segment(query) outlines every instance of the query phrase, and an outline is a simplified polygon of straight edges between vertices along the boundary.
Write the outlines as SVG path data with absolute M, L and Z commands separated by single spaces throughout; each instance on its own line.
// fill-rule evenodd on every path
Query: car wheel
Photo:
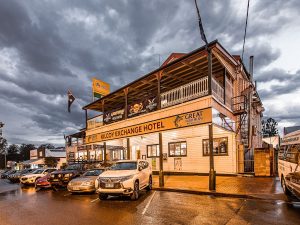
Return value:
M 58 192 L 58 188 L 55 186 L 51 186 L 52 190 L 56 192 L 57 190 Z
M 131 197 L 131 200 L 137 200 L 139 196 L 139 184 L 137 180 L 134 185 L 134 189 L 133 192 L 130 197 Z
M 99 199 L 101 200 L 105 200 L 109 197 L 107 196 L 109 195 L 105 194 L 100 193 L 99 195 Z
M 40 189 L 36 184 L 35 182 L 34 187 L 35 185 L 35 190 L 37 193 Z
M 284 178 L 282 175 L 281 181 L 281 185 L 283 189 L 284 194 L 288 195 L 289 197 L 291 194 L 291 193 L 289 189 L 288 189 Z
M 147 187 L 146 190 L 149 191 L 152 189 L 152 176 L 149 177 L 149 182 Z
M 37 192 L 41 190 L 41 188 L 39 187 L 35 187 L 35 191 Z

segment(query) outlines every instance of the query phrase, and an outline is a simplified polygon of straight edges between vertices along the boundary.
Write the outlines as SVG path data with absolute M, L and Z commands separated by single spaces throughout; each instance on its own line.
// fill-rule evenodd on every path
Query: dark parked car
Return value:
M 29 173 L 31 173 L 36 169 L 23 169 L 25 170 L 18 171 L 15 173 L 8 175 L 7 179 L 11 181 L 13 183 L 21 182 L 20 181 L 21 176 L 25 175 Z
M 4 169 L 6 170 L 2 170 L 0 173 L 0 178 L 3 178 L 4 176 L 4 174 L 10 171 L 9 169 Z M 3 175 L 3 177 L 1 176 Z
M 1 175 L 2 180 L 3 179 L 7 179 L 9 175 L 11 175 L 17 172 L 17 170 L 10 170 L 2 174 Z
M 48 180 L 50 183 L 52 189 L 56 191 L 57 190 L 60 188 L 68 187 L 67 186 L 69 182 L 69 181 L 76 177 L 79 177 L 84 171 L 85 165 L 83 164 L 73 164 L 62 170 L 58 170 L 51 173 L 49 178 L 48 179 Z

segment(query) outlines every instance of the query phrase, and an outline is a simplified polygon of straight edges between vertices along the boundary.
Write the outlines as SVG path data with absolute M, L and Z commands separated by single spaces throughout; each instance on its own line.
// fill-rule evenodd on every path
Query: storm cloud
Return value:
M 19 1 L 11 0 L 9 1 L 0 1 L 0 121 L 5 123 L 4 135 L 10 143 L 41 143 L 50 142 L 57 145 L 63 143 L 63 135 L 74 132 L 85 126 L 84 113 L 80 108 L 92 101 L 91 78 L 96 77 L 110 83 L 114 90 L 159 67 L 159 58 L 165 59 L 173 52 L 189 52 L 203 45 L 200 38 L 196 14 L 193 0 L 184 1 L 160 0 L 149 1 L 145 0 L 90 0 L 86 1 L 78 0 L 47 1 L 37 0 Z M 273 63 L 282 58 L 282 49 L 270 40 L 285 31 L 297 17 L 300 5 L 296 0 L 287 1 L 280 0 L 276 1 L 260 1 L 251 3 L 245 54 L 245 65 L 248 66 L 249 55 L 255 55 L 255 78 L 258 82 L 258 89 L 266 109 L 265 115 L 274 117 L 288 124 L 300 124 L 300 118 L 295 114 L 285 114 L 273 108 L 272 98 L 276 94 L 278 103 L 282 102 L 285 95 L 298 95 L 300 71 L 290 72 L 285 68 L 279 68 Z M 199 0 L 199 5 L 207 36 L 210 41 L 217 39 L 231 54 L 241 54 L 247 2 L 239 0 L 221 0 L 215 1 Z M 72 107 L 72 114 L 67 112 L 66 91 L 71 89 L 76 99 Z M 287 106 L 290 110 L 299 110 L 295 103 Z

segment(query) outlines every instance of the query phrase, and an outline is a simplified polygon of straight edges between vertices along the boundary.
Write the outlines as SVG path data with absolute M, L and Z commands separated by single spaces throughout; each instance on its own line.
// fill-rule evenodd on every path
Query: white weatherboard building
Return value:
M 69 136 L 66 149 L 68 160 L 89 162 L 102 161 L 112 161 L 122 159 L 147 159 L 155 171 L 162 170 L 166 173 L 209 173 L 209 124 L 213 127 L 213 144 L 215 171 L 220 174 L 233 174 L 249 172 L 253 172 L 253 152 L 255 147 L 261 147 L 262 141 L 260 130 L 263 107 L 253 82 L 251 74 L 247 72 L 241 61 L 240 57 L 231 55 L 215 40 L 209 46 L 212 50 L 212 77 L 208 71 L 208 61 L 207 52 L 204 47 L 187 54 L 173 53 L 160 68 L 105 96 L 83 107 L 86 112 L 86 128 L 80 132 Z M 90 111 L 97 111 L 99 115 L 92 118 L 88 117 Z

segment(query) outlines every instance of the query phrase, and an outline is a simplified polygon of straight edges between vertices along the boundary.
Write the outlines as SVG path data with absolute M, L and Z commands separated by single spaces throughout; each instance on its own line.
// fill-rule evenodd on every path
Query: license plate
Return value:
M 58 181 L 58 179 L 53 179 L 53 181 Z
M 106 183 L 105 186 L 107 188 L 113 188 L 114 186 L 114 184 L 112 183 Z
M 73 190 L 80 190 L 80 188 L 78 187 L 73 187 Z

